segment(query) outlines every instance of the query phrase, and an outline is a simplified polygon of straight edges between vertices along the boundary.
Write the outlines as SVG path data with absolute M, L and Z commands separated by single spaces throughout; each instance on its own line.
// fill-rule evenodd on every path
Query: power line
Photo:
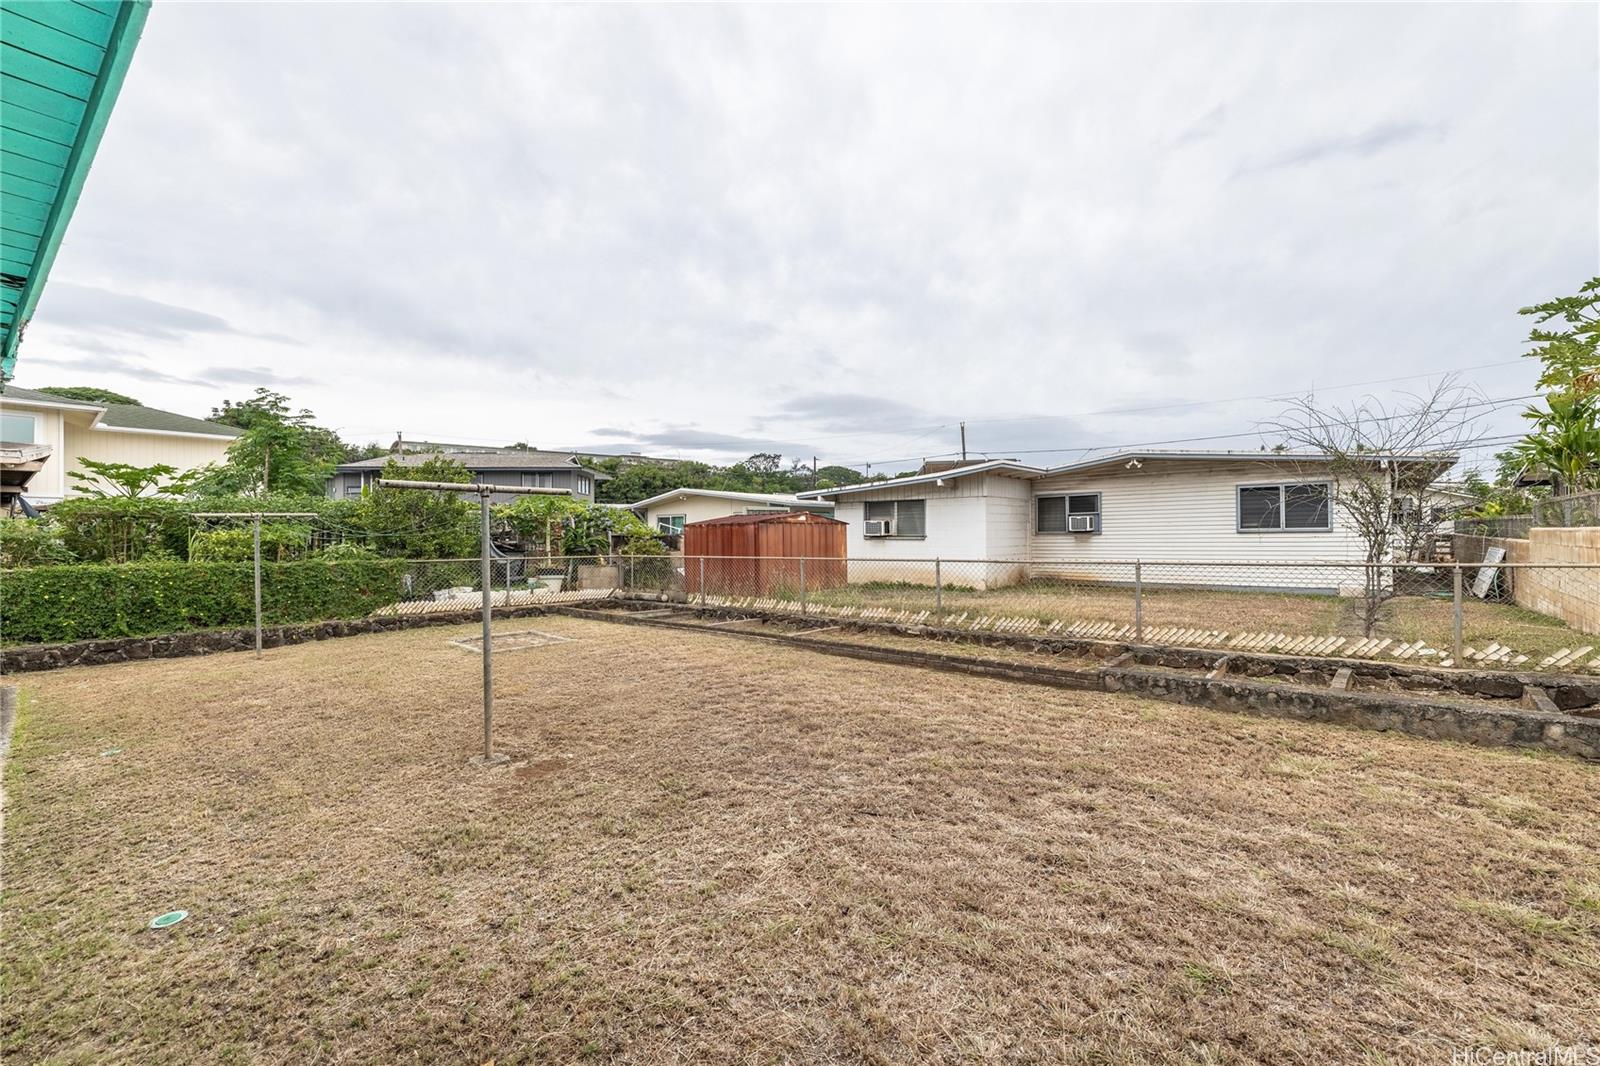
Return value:
M 1008 424 L 1189 409 L 1243 402 L 1292 399 L 1312 392 L 1320 393 L 1436 377 L 1449 374 L 1522 364 L 1522 358 L 1365 381 L 1282 390 L 1269 393 L 1152 405 L 1047 414 L 1002 416 L 964 420 L 970 425 Z M 934 432 L 956 426 L 956 421 L 935 424 L 889 426 L 880 431 L 857 431 L 839 434 L 806 434 L 806 441 L 844 440 L 916 434 L 923 438 Z M 726 440 L 704 438 L 679 440 L 655 446 L 671 450 L 691 449 L 728 450 Z M 457 434 L 442 435 L 465 444 L 482 443 L 504 439 L 467 437 Z M 337 427 L 340 432 L 361 433 L 359 428 Z M 913 461 L 907 459 L 884 462 Z M 570 451 L 583 452 L 580 447 Z M 803 450 L 812 450 L 807 444 Z M 956 455 L 952 452 L 938 455 Z
M 1058 447 L 1034 449 L 993 448 L 976 450 L 985 457 L 1004 452 L 1008 456 L 1070 452 L 1080 452 L 1086 455 L 1098 451 L 1113 451 L 1137 448 L 1268 436 L 1261 429 L 1251 431 L 1128 443 L 1098 445 L 1083 447 L 1068 445 Z M 1459 408 L 1487 407 L 1491 409 L 1498 409 L 1535 398 L 1541 394 L 1531 394 L 1527 396 L 1512 397 L 1464 403 Z M 918 461 L 922 458 L 942 458 L 958 456 L 957 452 L 944 452 L 926 456 L 870 460 L 870 464 L 875 466 Z M 1411 415 L 1403 413 L 1376 417 L 1364 420 L 1375 422 L 1390 421 Z M 862 460 L 841 464 L 851 466 L 865 465 L 869 461 Z

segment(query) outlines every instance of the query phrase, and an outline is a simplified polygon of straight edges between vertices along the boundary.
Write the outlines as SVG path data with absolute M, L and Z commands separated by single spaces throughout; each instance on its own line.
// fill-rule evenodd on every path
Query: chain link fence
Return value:
M 650 561 L 619 559 L 621 587 L 634 592 L 674 594 L 692 603 L 790 612 L 822 618 L 880 619 L 976 630 L 1097 637 L 1242 649 L 1389 657 L 1454 665 L 1481 664 L 1522 668 L 1600 669 L 1600 634 L 1600 619 L 1600 564 L 1499 564 L 1118 560 L 1064 564 L 1007 560 L 763 558 L 693 556 Z
M 1457 534 L 1498 538 L 1527 539 L 1532 528 L 1568 528 L 1600 525 L 1600 490 L 1532 501 L 1530 514 L 1487 517 L 1457 517 L 1452 524 Z
M 1381 564 L 1271 560 L 1196 562 L 1141 560 L 1053 563 L 992 559 L 776 558 L 656 555 L 591 557 L 496 557 L 486 575 L 494 607 L 552 605 L 631 595 L 835 619 L 879 619 L 971 630 L 1104 638 L 1246 650 L 1390 657 L 1442 664 L 1600 670 L 1600 564 L 1473 563 Z M 133 564 L 97 567 L 59 566 L 7 572 L 5 602 L 30 598 L 43 619 L 84 619 L 74 626 L 0 627 L 0 636 L 13 643 L 128 635 L 252 623 L 248 564 Z M 262 564 L 262 622 L 280 624 L 348 617 L 471 612 L 481 608 L 485 574 L 478 559 L 366 560 Z M 47 571 L 61 580 L 41 583 Z

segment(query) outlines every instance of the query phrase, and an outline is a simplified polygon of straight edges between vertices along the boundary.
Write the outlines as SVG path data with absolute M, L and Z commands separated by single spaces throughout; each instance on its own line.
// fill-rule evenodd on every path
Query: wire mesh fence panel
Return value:
M 1599 637 L 1586 638 L 1584 631 L 1600 632 L 1600 566 L 1464 565 L 1425 562 L 1369 564 L 1343 561 L 1291 560 L 1192 561 L 1134 560 L 1033 563 L 1015 560 L 883 559 L 791 559 L 691 556 L 673 560 L 665 586 L 690 601 L 709 605 L 1000 632 L 1165 643 L 1238 650 L 1396 659 L 1438 664 L 1575 669 L 1600 668 Z M 1458 612 L 1455 586 L 1458 569 L 1462 586 Z
M 1549 527 L 1575 527 L 1600 525 L 1600 490 L 1536 500 L 1533 504 L 1533 525 Z
M 486 577 L 494 607 L 556 605 L 627 595 L 809 616 L 886 621 L 964 630 L 1176 644 L 1231 650 L 1390 658 L 1439 664 L 1600 671 L 1600 563 L 1532 564 L 1489 553 L 1481 562 L 1380 564 L 1307 560 L 1170 561 L 1164 560 L 1027 561 L 1012 559 L 926 559 L 651 555 L 495 557 Z M 13 634 L 28 618 L 21 605 L 68 602 L 92 576 L 97 607 L 79 606 L 69 626 L 37 618 L 26 639 L 71 639 L 243 624 L 250 622 L 250 567 L 228 563 L 107 566 L 90 572 L 62 566 L 6 571 L 4 585 Z M 262 564 L 262 616 L 267 625 L 368 616 L 463 613 L 481 610 L 485 575 L 478 559 L 405 560 L 375 557 Z
M 1455 536 L 1526 539 L 1530 529 L 1536 524 L 1532 515 L 1510 515 L 1487 517 L 1456 517 L 1450 525 Z
M 591 557 L 497 557 L 490 560 L 488 576 L 491 607 L 511 607 L 570 602 L 607 596 L 620 587 L 620 565 L 614 560 Z M 402 562 L 397 600 L 378 613 L 409 615 L 449 613 L 481 609 L 483 588 L 482 563 L 478 559 L 458 560 L 412 560 Z
M 1590 527 L 1600 525 L 1600 491 L 1586 492 L 1533 500 L 1529 514 L 1482 517 L 1458 517 L 1451 522 L 1454 533 L 1467 536 L 1514 539 L 1527 539 L 1532 528 L 1561 528 Z

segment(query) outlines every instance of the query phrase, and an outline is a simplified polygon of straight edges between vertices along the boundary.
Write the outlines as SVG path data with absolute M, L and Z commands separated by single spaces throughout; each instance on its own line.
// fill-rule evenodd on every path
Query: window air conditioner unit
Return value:
M 891 535 L 891 523 L 886 520 L 866 520 L 864 524 L 864 537 L 886 537 Z
M 1074 533 L 1093 533 L 1095 526 L 1095 515 L 1069 515 L 1068 520 L 1068 531 Z

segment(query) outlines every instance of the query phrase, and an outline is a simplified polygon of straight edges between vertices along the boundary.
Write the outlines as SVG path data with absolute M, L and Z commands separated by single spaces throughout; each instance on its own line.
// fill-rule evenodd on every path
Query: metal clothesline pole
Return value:
M 190 518 L 225 519 L 247 519 L 252 522 L 253 566 L 254 643 L 256 659 L 263 656 L 261 566 L 261 526 L 263 518 L 315 518 L 320 516 L 313 512 L 192 512 Z
M 493 747 L 493 685 L 491 632 L 493 585 L 490 502 L 492 496 L 500 493 L 516 495 L 572 495 L 569 489 L 504 486 L 489 484 L 401 480 L 378 478 L 374 487 L 414 490 L 474 493 L 479 496 L 481 530 L 480 547 L 481 561 L 480 581 L 482 600 L 482 677 L 483 751 L 472 762 L 486 767 L 509 760 L 508 756 L 496 756 Z M 509 605 L 509 562 L 507 601 Z

